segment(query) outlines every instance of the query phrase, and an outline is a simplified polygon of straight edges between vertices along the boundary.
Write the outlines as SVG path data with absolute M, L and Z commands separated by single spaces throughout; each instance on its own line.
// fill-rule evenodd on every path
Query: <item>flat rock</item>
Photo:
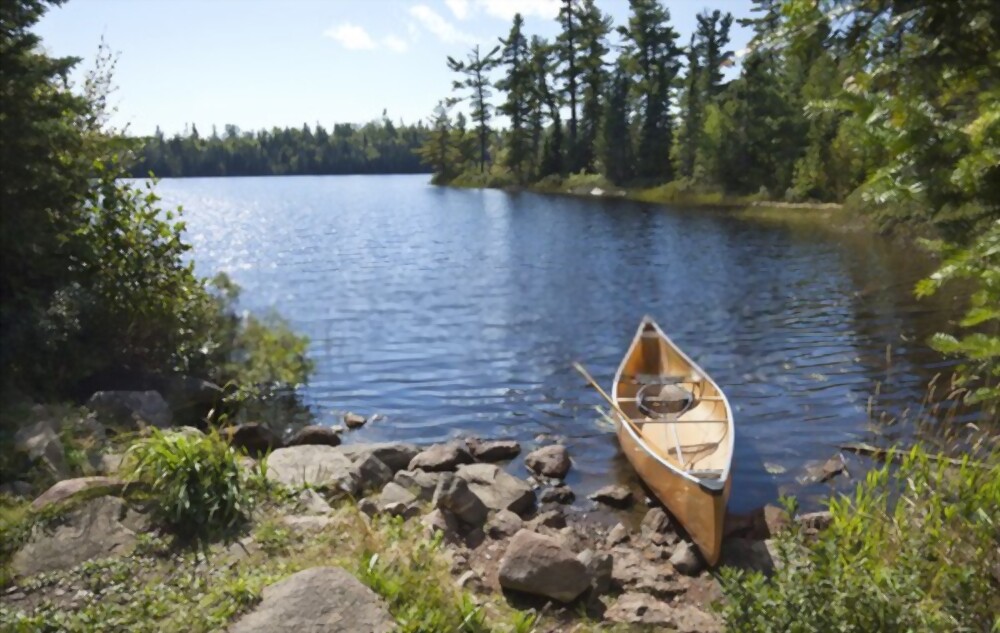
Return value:
M 805 484 L 830 481 L 836 477 L 847 472 L 846 464 L 842 455 L 838 454 L 821 463 L 815 462 L 807 465 L 805 469 L 805 475 L 799 478 L 800 483 Z
M 471 453 L 476 460 L 483 462 L 493 462 L 509 460 L 517 456 L 521 452 L 521 448 L 518 442 L 511 440 L 480 440 L 476 438 L 471 438 L 467 440 L 467 444 Z
M 589 587 L 590 581 L 585 567 L 572 552 L 565 549 L 553 538 L 522 529 L 511 540 L 499 566 L 499 583 L 503 588 L 541 596 L 565 603 L 573 601 Z
M 244 451 L 251 456 L 258 456 L 282 447 L 283 443 L 279 435 L 264 424 L 258 423 L 246 423 L 223 428 L 221 434 L 233 448 Z
M 328 516 L 322 515 L 311 515 L 301 516 L 287 515 L 280 518 L 281 523 L 294 532 L 301 534 L 313 534 L 322 531 L 334 523 L 334 519 Z
M 523 526 L 523 521 L 518 515 L 509 510 L 501 509 L 493 514 L 485 526 L 485 531 L 487 535 L 494 539 L 500 539 L 512 536 L 518 532 Z
M 411 460 L 418 454 L 419 450 L 417 446 L 413 444 L 394 442 L 386 442 L 382 443 L 371 443 L 342 445 L 338 448 L 343 455 L 352 461 L 359 461 L 369 454 L 374 456 L 388 466 L 394 473 L 406 469 Z
M 565 446 L 557 444 L 537 449 L 526 456 L 525 463 L 529 469 L 537 474 L 558 479 L 564 478 L 570 469 L 571 463 L 568 451 Z
M 228 629 L 230 633 L 320 633 L 390 633 L 397 625 L 379 596 L 343 569 L 330 567 L 315 567 L 297 573 L 264 589 L 262 602 L 249 613 L 238 620 Z
M 470 452 L 463 442 L 453 441 L 447 443 L 434 445 L 422 451 L 413 458 L 408 466 L 409 470 L 422 470 L 432 472 L 455 471 L 460 464 L 471 464 L 474 460 Z
M 321 425 L 310 425 L 302 428 L 295 432 L 287 443 L 288 446 L 311 445 L 317 445 L 338 446 L 341 442 L 340 434 L 335 431 L 332 427 Z
M 103 496 L 86 502 L 66 514 L 55 528 L 48 530 L 36 526 L 28 542 L 12 556 L 11 566 L 15 573 L 23 577 L 49 571 L 67 569 L 87 560 L 129 554 L 135 546 L 138 533 L 147 529 L 145 517 L 129 510 L 122 498 Z
M 466 480 L 451 473 L 444 473 L 441 478 L 435 491 L 432 501 L 434 507 L 450 512 L 463 522 L 472 526 L 481 526 L 486 521 L 489 510 L 483 502 L 470 488 Z
M 612 581 L 614 585 L 629 590 L 642 591 L 663 598 L 672 597 L 685 592 L 690 585 L 690 577 L 678 576 L 675 569 L 669 564 L 649 559 L 633 547 L 619 546 L 612 549 L 613 559 Z
M 174 417 L 169 405 L 159 392 L 151 390 L 145 391 L 98 391 L 91 396 L 86 405 L 90 409 L 99 415 L 105 421 L 122 427 L 127 430 L 137 430 L 150 426 L 162 429 L 170 428 Z
M 119 494 L 125 486 L 125 482 L 117 478 L 109 477 L 95 476 L 63 480 L 52 486 L 32 502 L 31 506 L 32 510 L 37 511 L 49 506 L 65 502 L 78 495 L 85 493 L 93 495 L 102 494 Z
M 633 500 L 633 496 L 631 492 L 627 487 L 620 485 L 609 485 L 598 490 L 587 498 L 617 508 L 626 508 L 632 505 Z
M 646 593 L 630 592 L 620 596 L 614 604 L 604 614 L 605 618 L 613 622 L 661 627 L 683 633 L 715 633 L 722 630 L 721 624 L 716 617 L 690 605 L 672 606 Z
M 482 501 L 491 510 L 498 511 L 503 509 L 509 510 L 519 515 L 523 515 L 531 510 L 535 503 L 535 495 L 530 485 L 525 481 L 511 475 L 496 465 L 488 464 L 469 464 L 459 467 L 457 475 L 468 483 L 469 487 Z
M 541 503 L 571 504 L 575 499 L 575 494 L 570 487 L 564 484 L 561 484 L 547 489 L 542 492 L 539 498 Z
M 336 447 L 317 445 L 306 445 L 277 449 L 268 458 L 268 479 L 291 487 L 306 485 L 333 490 L 337 490 L 353 495 L 357 493 L 359 485 L 354 464 Z
M 628 528 L 623 523 L 619 522 L 608 533 L 606 541 L 609 546 L 615 546 L 626 542 L 630 539 L 630 534 Z
M 422 501 L 430 501 L 433 497 L 434 492 L 440 479 L 440 474 L 418 470 L 414 471 L 404 470 L 396 472 L 392 481 L 413 493 L 416 497 Z
M 55 479 L 64 479 L 70 476 L 70 471 L 63 446 L 58 435 L 58 430 L 53 422 L 46 420 L 41 420 L 28 426 L 23 427 L 16 432 L 13 443 L 15 452 L 23 454 L 31 461 L 38 461 Z
M 676 546 L 669 560 L 676 570 L 681 573 L 690 576 L 696 576 L 705 566 L 696 546 L 686 541 L 681 541 Z

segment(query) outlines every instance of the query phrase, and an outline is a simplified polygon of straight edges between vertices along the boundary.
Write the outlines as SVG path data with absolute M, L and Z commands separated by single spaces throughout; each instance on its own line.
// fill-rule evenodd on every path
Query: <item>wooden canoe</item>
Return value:
M 619 441 L 623 451 L 641 478 L 685 529 L 710 565 L 715 565 L 720 557 L 726 506 L 730 491 L 730 471 L 734 442 L 733 414 L 724 393 L 704 371 L 671 341 L 651 318 L 645 316 L 616 374 L 611 397 L 628 419 L 622 420 L 620 414 L 616 415 Z

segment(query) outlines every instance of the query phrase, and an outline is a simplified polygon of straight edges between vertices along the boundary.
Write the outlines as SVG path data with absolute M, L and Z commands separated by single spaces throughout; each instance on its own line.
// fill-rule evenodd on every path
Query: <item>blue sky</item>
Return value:
M 515 11 L 524 13 L 528 33 L 553 38 L 558 28 L 554 20 L 559 0 L 193 0 L 73 0 L 49 11 L 36 28 L 50 54 L 80 56 L 89 68 L 101 37 L 120 55 L 115 79 L 118 89 L 112 101 L 119 109 L 112 122 L 134 134 L 150 134 L 158 124 L 167 135 L 181 131 L 193 121 L 202 133 L 230 122 L 246 129 L 368 121 L 387 110 L 390 118 L 411 122 L 428 117 L 437 101 L 450 92 L 452 77 L 445 64 L 446 54 L 461 58 L 474 43 L 490 48 L 499 36 L 505 36 Z M 684 43 L 695 26 L 695 14 L 707 8 L 732 12 L 737 18 L 748 16 L 750 0 L 666 1 Z M 598 5 L 620 25 L 628 19 L 627 0 L 598 0 Z M 736 50 L 744 49 L 750 33 L 734 24 L 731 47 Z

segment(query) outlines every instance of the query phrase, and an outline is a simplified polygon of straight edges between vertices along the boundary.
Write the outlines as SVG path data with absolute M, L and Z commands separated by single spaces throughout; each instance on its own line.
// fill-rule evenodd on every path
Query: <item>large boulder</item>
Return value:
M 292 487 L 306 485 L 331 490 L 337 490 L 353 495 L 357 494 L 359 486 L 358 475 L 355 465 L 336 447 L 317 445 L 306 445 L 278 449 L 268 457 L 267 479 Z
M 365 494 L 369 492 L 379 490 L 393 479 L 393 472 L 386 464 L 372 454 L 367 454 L 361 459 L 355 462 L 355 471 L 360 494 Z
M 500 539 L 512 536 L 518 532 L 523 526 L 523 521 L 518 515 L 508 510 L 503 509 L 494 513 L 485 526 L 485 531 L 487 535 L 494 539 Z
M 480 526 L 486 521 L 489 510 L 478 496 L 472 492 L 465 480 L 451 473 L 444 473 L 440 479 L 432 500 L 433 506 L 451 513 L 465 523 L 472 526 Z
M 564 446 L 556 444 L 535 450 L 527 455 L 525 459 L 526 466 L 533 472 L 542 476 L 561 479 L 565 477 L 570 468 L 571 463 L 568 451 Z
M 589 586 L 590 582 L 585 565 L 571 552 L 565 549 L 553 538 L 522 529 L 510 541 L 499 567 L 499 583 L 503 588 L 541 596 L 565 603 L 571 602 L 582 594 Z
M 37 462 L 52 476 L 57 479 L 63 479 L 70 476 L 70 469 L 55 424 L 48 420 L 41 420 L 17 430 L 14 439 L 14 451 L 23 455 L 32 462 Z
M 158 391 L 150 390 L 146 391 L 100 391 L 93 394 L 85 405 L 100 416 L 107 422 L 116 425 L 126 431 L 139 430 L 150 426 L 162 429 L 170 428 L 173 421 L 173 414 L 169 405 Z
M 496 511 L 505 509 L 520 515 L 530 512 L 535 502 L 534 492 L 528 483 L 511 475 L 495 465 L 489 464 L 470 464 L 459 467 L 457 475 L 468 483 L 469 487 L 483 502 L 490 509 Z
M 396 628 L 395 622 L 381 598 L 343 569 L 331 567 L 315 567 L 297 573 L 264 589 L 262 602 L 249 613 L 238 620 L 228 629 L 230 633 L 306 633 L 322 631 L 328 633 L 388 633 Z
M 408 466 L 408 470 L 422 470 L 432 472 L 454 471 L 459 465 L 472 463 L 474 461 L 472 456 L 465 444 L 457 441 L 434 445 L 422 451 L 413 458 Z
M 129 510 L 124 501 L 118 497 L 104 496 L 86 502 L 62 517 L 58 525 L 50 530 L 40 526 L 35 527 L 29 540 L 11 559 L 11 567 L 18 575 L 27 576 L 49 571 L 67 569 L 87 560 L 131 553 L 137 540 L 137 534 L 147 529 L 147 522 L 143 516 Z
M 342 442 L 339 433 L 331 427 L 323 425 L 310 425 L 302 428 L 295 432 L 291 438 L 287 441 L 287 446 L 312 445 L 319 445 L 338 446 Z
M 517 456 L 521 450 L 520 444 L 512 440 L 481 440 L 477 438 L 469 438 L 466 442 L 471 453 L 476 460 L 484 462 L 493 462 L 509 460 Z
M 368 455 L 373 455 L 389 467 L 394 473 L 406 469 L 411 460 L 419 453 L 418 447 L 413 444 L 394 442 L 387 442 L 383 443 L 373 443 L 342 445 L 339 449 L 343 455 L 352 461 L 358 461 L 363 459 Z
M 38 511 L 50 506 L 62 503 L 75 497 L 77 498 L 84 495 L 119 494 L 125 486 L 125 482 L 117 478 L 98 476 L 62 480 L 52 486 L 32 502 L 31 507 L 33 511 Z

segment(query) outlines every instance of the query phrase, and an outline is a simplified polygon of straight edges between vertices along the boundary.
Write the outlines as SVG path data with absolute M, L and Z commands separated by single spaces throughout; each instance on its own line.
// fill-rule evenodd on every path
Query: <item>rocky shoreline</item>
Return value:
M 501 466 L 522 452 L 517 441 L 468 438 L 427 446 L 396 442 L 365 444 L 341 443 L 341 433 L 328 427 L 304 427 L 285 440 L 258 423 L 227 428 L 222 435 L 249 455 L 243 459 L 247 468 L 266 455 L 266 477 L 292 501 L 255 514 L 256 526 L 267 520 L 307 542 L 318 534 L 338 529 L 338 513 L 347 506 L 369 525 L 392 517 L 420 531 L 427 540 L 441 539 L 455 585 L 477 596 L 502 597 L 511 605 L 560 613 L 571 620 L 580 608 L 593 620 L 630 625 L 667 626 L 679 631 L 716 631 L 722 628 L 710 605 L 723 596 L 716 574 L 706 568 L 695 547 L 654 499 L 644 499 L 648 509 L 637 530 L 625 519 L 610 527 L 594 518 L 594 511 L 623 514 L 643 502 L 626 487 L 612 485 L 595 492 L 581 509 L 568 506 L 576 496 L 562 480 L 573 465 L 566 447 L 552 443 L 529 452 L 523 460 L 532 475 L 526 480 L 510 474 Z M 16 610 L 67 597 L 71 589 L 37 580 L 84 565 L 95 558 L 132 555 L 147 533 L 157 531 L 143 507 L 130 498 L 128 483 L 116 475 L 122 456 L 98 450 L 89 458 L 94 474 L 60 480 L 32 501 L 31 511 L 48 517 L 63 509 L 58 521 L 36 525 L 10 559 L 11 577 L 3 594 L 3 603 Z M 828 519 L 824 512 L 791 518 L 780 508 L 769 506 L 749 515 L 729 515 L 722 565 L 770 572 L 775 564 L 772 537 L 796 521 L 805 531 L 821 529 Z M 39 422 L 21 431 L 17 445 L 53 476 L 66 472 L 60 439 L 67 431 Z M 170 424 L 153 396 L 98 397 L 98 401 L 115 401 L 115 421 L 165 427 Z M 232 630 L 272 630 L 285 611 L 268 602 L 282 587 L 264 590 L 263 601 L 245 614 Z M 77 419 L 73 431 L 102 439 L 111 434 L 93 415 Z M 252 530 L 237 543 L 243 552 L 261 548 Z M 31 488 L 24 482 L 4 482 L 6 494 L 25 494 Z M 364 418 L 350 414 L 343 420 L 349 429 L 364 425 Z M 186 427 L 169 432 L 201 434 L 197 429 Z M 308 578 L 330 576 L 327 571 L 315 571 Z M 95 406 L 91 407 L 106 417 L 108 406 Z M 77 590 L 72 594 L 84 601 L 91 598 Z M 224 549 L 223 563 L 235 553 Z

